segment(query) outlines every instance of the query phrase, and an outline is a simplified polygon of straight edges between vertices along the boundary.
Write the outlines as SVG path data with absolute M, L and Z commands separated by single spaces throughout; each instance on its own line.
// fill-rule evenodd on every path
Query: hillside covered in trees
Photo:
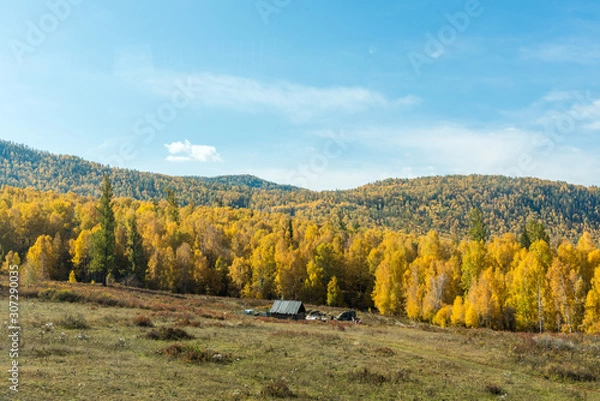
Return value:
M 409 234 L 382 228 L 349 228 L 333 218 L 321 224 L 302 217 L 227 207 L 180 206 L 174 193 L 169 190 L 166 201 L 141 201 L 126 197 L 114 198 L 107 174 L 103 181 L 101 198 L 6 187 L 0 189 L 0 254 L 4 273 L 13 265 L 19 265 L 21 285 L 27 286 L 42 279 L 113 283 L 179 292 L 265 299 L 281 298 L 302 300 L 309 303 L 377 309 L 381 314 L 403 314 L 412 319 L 446 325 L 518 330 L 600 332 L 600 250 L 590 233 L 582 232 L 577 242 L 564 241 L 552 246 L 542 223 L 531 219 L 521 233 L 489 236 L 481 211 L 477 208 L 464 218 L 470 233 L 459 240 L 443 238 L 433 229 L 425 235 Z
M 98 196 L 103 174 L 108 173 L 111 178 L 115 194 L 140 200 L 158 200 L 166 198 L 167 188 L 174 192 L 182 205 L 214 206 L 251 209 L 256 211 L 281 213 L 312 220 L 320 224 L 334 220 L 341 226 L 351 228 L 388 228 L 407 233 L 424 234 L 433 229 L 443 236 L 459 238 L 467 234 L 468 226 L 465 217 L 475 207 L 480 208 L 491 234 L 519 233 L 528 219 L 542 220 L 554 241 L 564 237 L 575 241 L 584 230 L 600 235 L 600 189 L 530 178 L 511 178 L 499 176 L 458 176 L 426 177 L 414 179 L 389 179 L 351 190 L 315 192 L 299 188 L 271 183 L 252 176 L 227 176 L 211 178 L 195 177 L 175 177 L 123 169 L 114 169 L 71 156 L 59 156 L 0 140 L 0 185 L 56 191 L 60 193 L 73 192 L 80 195 Z

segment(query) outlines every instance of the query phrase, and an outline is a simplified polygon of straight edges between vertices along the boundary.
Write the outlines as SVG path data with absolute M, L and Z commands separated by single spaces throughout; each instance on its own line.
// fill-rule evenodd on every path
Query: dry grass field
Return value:
M 19 393 L 9 390 L 9 341 L 5 334 L 0 342 L 0 365 L 5 376 L 0 392 L 0 400 L 41 400 L 258 400 L 269 399 L 326 400 L 600 400 L 600 338 L 581 335 L 541 335 L 455 328 L 443 329 L 360 312 L 364 324 L 284 321 L 245 315 L 242 310 L 267 308 L 271 302 L 200 296 L 186 296 L 122 288 L 106 288 L 96 285 L 47 282 L 36 287 L 20 288 L 19 313 L 21 328 Z M 7 332 L 8 309 L 7 278 L 2 276 L 2 311 L 3 332 Z M 319 308 L 331 313 L 338 310 Z

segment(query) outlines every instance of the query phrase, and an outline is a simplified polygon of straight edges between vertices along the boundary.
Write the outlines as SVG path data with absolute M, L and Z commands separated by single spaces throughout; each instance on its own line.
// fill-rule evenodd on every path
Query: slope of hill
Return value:
M 115 194 L 144 200 L 164 198 L 167 187 L 175 191 L 182 204 L 193 203 L 197 205 L 241 207 L 270 212 L 282 212 L 319 221 L 332 220 L 349 229 L 361 227 L 388 227 L 396 230 L 421 234 L 434 229 L 447 236 L 463 236 L 468 228 L 468 213 L 474 207 L 481 207 L 491 234 L 519 231 L 528 218 L 541 219 L 554 237 L 576 238 L 584 230 L 600 234 L 600 189 L 532 178 L 511 178 L 500 176 L 458 176 L 426 177 L 414 179 L 389 179 L 350 190 L 315 192 L 294 187 L 272 183 L 252 176 L 192 177 L 174 177 L 123 169 L 114 169 L 76 157 L 55 155 L 5 141 L 0 141 L 0 184 L 98 196 L 102 175 L 106 172 L 111 175 Z
M 296 190 L 293 186 L 280 185 L 248 175 L 213 177 L 176 177 L 159 174 L 148 173 L 127 169 L 113 168 L 94 162 L 90 162 L 78 157 L 65 155 L 58 155 L 36 150 L 26 146 L 0 140 L 0 185 L 8 185 L 18 187 L 30 187 L 40 190 L 52 190 L 63 193 L 70 191 L 82 195 L 99 196 L 100 185 L 104 173 L 109 173 L 113 182 L 114 191 L 117 196 L 127 196 L 142 200 L 159 199 L 164 197 L 166 188 L 173 189 L 184 203 L 192 202 L 203 205 L 229 205 L 233 207 L 250 207 L 250 200 L 254 192 L 275 191 L 283 193 Z
M 600 352 L 593 336 L 569 336 L 546 333 L 541 335 L 458 328 L 444 329 L 415 324 L 405 319 L 381 317 L 368 313 L 358 313 L 364 323 L 286 321 L 243 315 L 240 311 L 250 308 L 260 311 L 268 310 L 271 302 L 191 295 L 175 295 L 162 292 L 76 283 L 46 282 L 23 291 L 19 305 L 31 315 L 19 321 L 22 332 L 38 333 L 49 325 L 56 331 L 43 331 L 44 335 L 30 335 L 19 353 L 24 363 L 18 365 L 22 376 L 18 396 L 6 385 L 0 389 L 0 400 L 124 400 L 139 401 L 158 398 L 168 400 L 269 400 L 284 399 L 301 401 L 320 400 L 502 400 L 596 400 L 600 398 L 598 357 Z M 68 294 L 75 303 L 46 300 L 54 294 Z M 0 274 L 0 294 L 8 294 L 8 277 Z M 0 305 L 8 309 L 8 295 L 0 295 Z M 335 316 L 343 309 L 325 308 L 319 309 Z M 175 342 L 176 334 L 189 336 Z
M 512 178 L 501 176 L 459 176 L 427 177 L 410 180 L 391 179 L 365 186 L 344 195 L 332 194 L 334 203 L 346 202 L 356 205 L 365 205 L 369 212 L 370 217 L 385 226 L 409 232 L 423 233 L 432 228 L 443 233 L 460 236 L 464 235 L 468 229 L 469 224 L 467 216 L 473 207 L 481 207 L 491 233 L 518 232 L 529 218 L 535 218 L 544 222 L 554 236 L 577 237 L 576 233 L 584 230 L 597 231 L 600 227 L 600 188 L 579 186 L 533 178 Z

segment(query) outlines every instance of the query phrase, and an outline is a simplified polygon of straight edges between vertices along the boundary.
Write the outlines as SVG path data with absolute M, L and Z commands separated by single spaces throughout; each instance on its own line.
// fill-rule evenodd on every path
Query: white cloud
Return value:
M 170 154 L 166 159 L 167 161 L 174 162 L 196 161 L 201 162 L 220 162 L 222 160 L 215 147 L 206 145 L 197 145 L 191 144 L 187 139 L 183 142 L 179 141 L 164 145 Z
M 346 132 L 354 144 L 348 153 L 361 148 L 361 153 L 353 154 L 353 160 L 337 159 L 321 172 L 310 172 L 305 176 L 290 173 L 299 169 L 255 171 L 260 176 L 278 182 L 307 187 L 314 190 L 353 188 L 385 178 L 409 178 L 445 174 L 488 174 L 527 177 L 531 176 L 552 180 L 560 180 L 583 185 L 597 185 L 597 178 L 600 174 L 600 160 L 595 156 L 596 150 L 553 142 L 539 142 L 541 133 L 512 127 L 501 129 L 472 128 L 449 123 L 440 123 L 434 126 L 414 128 L 394 126 L 370 128 Z M 377 160 L 368 159 L 370 154 L 378 154 Z M 289 177 L 300 178 L 295 181 Z
M 172 96 L 175 82 L 177 87 L 183 87 L 197 105 L 212 107 L 221 107 L 251 113 L 275 113 L 282 114 L 294 121 L 304 121 L 319 116 L 328 115 L 332 113 L 354 113 L 377 108 L 405 108 L 419 104 L 422 99 L 412 95 L 392 99 L 377 91 L 361 87 L 319 87 L 302 85 L 285 81 L 277 81 L 267 82 L 243 77 L 218 74 L 201 73 L 197 74 L 163 74 L 150 79 L 148 83 L 154 91 L 168 97 Z
M 541 126 L 545 127 L 545 130 L 556 131 L 557 134 L 564 136 L 577 134 L 581 128 L 584 130 L 597 130 L 600 126 L 600 100 L 591 98 L 589 92 L 586 94 L 580 93 L 570 98 L 561 99 L 562 103 L 561 107 L 547 109 L 537 121 Z
M 296 162 L 282 160 L 278 163 L 259 163 L 254 174 L 273 181 L 317 189 L 351 188 L 380 179 L 391 177 L 409 178 L 439 174 L 497 174 L 513 176 L 531 176 L 586 185 L 597 184 L 597 178 L 600 174 L 600 160 L 596 156 L 597 151 L 594 146 L 586 146 L 584 134 L 578 129 L 569 134 L 548 132 L 543 122 L 562 109 L 561 115 L 569 116 L 576 120 L 578 128 L 588 124 L 588 129 L 599 129 L 597 123 L 600 119 L 600 102 L 586 93 L 562 91 L 554 91 L 541 97 L 531 105 L 515 113 L 501 123 L 488 123 L 476 126 L 441 120 L 404 122 L 387 125 L 366 125 L 362 127 L 346 128 L 342 131 L 320 128 L 315 128 L 303 131 L 304 137 L 310 137 L 312 141 L 326 141 L 340 137 L 347 146 L 339 158 L 329 160 L 327 168 L 305 175 L 291 174 L 301 170 L 297 166 L 311 164 L 311 155 L 322 150 L 318 145 L 308 150 L 305 158 Z M 181 142 L 174 142 L 172 155 L 173 161 L 190 157 L 181 150 L 191 146 Z
M 472 171 L 484 174 L 499 173 L 499 168 L 511 163 L 519 153 L 526 152 L 529 146 L 528 134 L 512 129 L 501 131 L 479 131 L 467 129 L 462 127 L 446 126 L 440 126 L 424 132 L 417 132 L 406 144 L 432 155 L 440 162 L 445 163 L 457 173 L 468 173 Z
M 600 129 L 600 120 L 587 124 L 585 125 L 584 126 L 585 129 L 595 131 L 599 131 Z
M 510 171 L 511 167 L 517 164 L 520 155 L 534 152 L 535 145 L 531 140 L 533 133 L 511 127 L 503 129 L 476 129 L 445 122 L 440 122 L 434 125 L 413 127 L 372 127 L 348 134 L 359 137 L 363 147 L 375 147 L 374 152 L 382 154 L 396 151 L 396 159 L 400 161 L 405 168 L 410 167 L 411 174 L 398 171 L 401 176 L 410 175 L 429 175 L 433 173 L 466 174 L 476 173 L 483 174 L 502 174 Z
M 386 126 L 372 127 L 346 131 L 353 145 L 349 152 L 361 149 L 360 153 L 352 153 L 353 160 L 337 159 L 331 162 L 328 168 L 318 172 L 309 171 L 308 175 L 290 174 L 300 169 L 265 169 L 254 172 L 259 176 L 278 182 L 307 187 L 314 190 L 354 188 L 367 183 L 386 178 L 408 178 L 444 174 L 488 174 L 527 177 L 531 176 L 552 180 L 559 180 L 582 185 L 597 185 L 597 178 L 600 174 L 600 160 L 595 156 L 596 150 L 570 144 L 547 141 L 542 132 L 511 127 L 499 129 L 475 128 L 449 123 L 440 122 L 435 125 L 415 127 Z M 376 160 L 370 159 L 370 154 L 379 155 Z
M 534 158 L 531 170 L 526 175 L 552 180 L 558 180 L 581 185 L 598 185 L 597 177 L 600 175 L 600 161 L 596 156 L 596 152 L 592 149 L 581 149 L 576 147 L 566 146 L 558 146 L 554 151 L 542 153 L 538 156 Z
M 565 37 L 552 42 L 542 43 L 535 46 L 520 49 L 522 56 L 527 59 L 534 58 L 546 62 L 568 63 L 581 64 L 594 64 L 600 62 L 600 47 L 596 42 L 596 40 L 585 37 Z
M 580 92 L 574 91 L 565 91 L 553 90 L 545 95 L 541 98 L 541 102 L 554 103 L 566 101 L 572 101 L 582 96 Z
M 595 100 L 585 103 L 578 103 L 573 106 L 570 114 L 574 117 L 573 118 L 584 120 L 594 120 L 594 122 L 600 121 L 600 100 Z
M 600 126 L 600 99 L 592 94 L 590 90 L 570 91 L 555 91 L 548 93 L 526 107 L 519 110 L 501 112 L 506 122 L 517 125 L 530 131 L 534 131 L 560 142 L 568 138 L 577 139 L 590 133 L 585 131 L 596 131 Z

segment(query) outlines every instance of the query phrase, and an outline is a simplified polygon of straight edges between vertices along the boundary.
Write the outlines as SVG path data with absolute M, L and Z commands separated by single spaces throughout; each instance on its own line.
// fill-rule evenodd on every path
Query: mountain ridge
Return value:
M 182 204 L 244 208 L 302 216 L 320 222 L 329 221 L 355 229 L 359 227 L 385 227 L 399 231 L 423 233 L 433 228 L 446 235 L 464 235 L 468 229 L 468 214 L 473 207 L 482 208 L 491 234 L 516 232 L 531 218 L 540 219 L 554 236 L 571 238 L 585 230 L 600 234 L 600 189 L 594 185 L 590 187 L 530 177 L 517 178 L 495 175 L 466 175 L 429 176 L 411 179 L 390 178 L 347 190 L 313 191 L 288 185 L 277 184 L 251 175 L 242 175 L 207 177 L 193 176 L 174 176 L 110 167 L 74 156 L 56 155 L 11 142 L 0 140 L 0 185 L 28 187 L 65 193 L 70 191 L 82 195 L 99 196 L 100 183 L 104 173 L 110 173 L 115 194 L 142 200 L 164 199 L 166 187 L 173 190 Z

